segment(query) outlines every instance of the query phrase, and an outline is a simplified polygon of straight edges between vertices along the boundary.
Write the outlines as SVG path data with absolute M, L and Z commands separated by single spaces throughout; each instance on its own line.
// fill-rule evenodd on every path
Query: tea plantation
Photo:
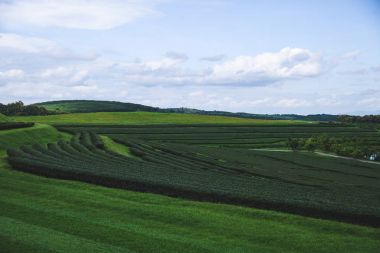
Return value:
M 67 179 L 74 179 L 102 185 L 190 198 L 190 199 L 229 203 L 279 210 L 305 215 L 335 219 L 373 226 L 380 226 L 380 165 L 328 157 L 319 157 L 313 154 L 297 152 L 292 153 L 261 151 L 245 149 L 218 148 L 157 141 L 164 135 L 203 135 L 221 137 L 233 135 L 255 135 L 263 133 L 277 136 L 276 128 L 289 135 L 300 135 L 295 130 L 302 130 L 302 134 L 309 134 L 318 131 L 328 131 L 332 134 L 361 134 L 366 137 L 378 138 L 378 133 L 371 131 L 365 131 L 352 127 L 300 126 L 295 127 L 279 126 L 268 127 L 246 126 L 204 126 L 198 125 L 184 126 L 168 125 L 170 126 L 130 127 L 88 127 L 91 130 L 107 134 L 116 141 L 127 146 L 134 157 L 127 157 L 108 151 L 99 136 L 92 132 L 77 132 L 71 142 L 61 142 L 49 144 L 47 148 L 41 145 L 27 146 L 8 150 L 10 164 L 16 169 L 43 175 Z M 74 133 L 87 127 L 65 126 L 60 129 Z M 135 139 L 148 132 L 150 136 L 157 134 L 155 141 Z M 209 139 L 215 144 L 214 139 Z
M 42 124 L 21 128 L 0 131 L 0 252 L 369 252 L 376 252 L 380 246 L 379 214 L 380 206 L 380 164 L 363 161 L 321 156 L 308 152 L 267 151 L 268 148 L 285 149 L 288 136 L 310 136 L 321 133 L 333 136 L 356 136 L 376 148 L 378 144 L 379 132 L 350 125 L 275 122 L 231 123 L 215 120 L 214 124 L 200 124 L 199 118 L 193 122 L 188 117 L 178 126 L 179 116 L 165 118 L 157 121 L 167 125 L 137 125 L 138 118 L 126 125 L 67 124 L 51 126 Z M 67 115 L 54 115 L 54 123 L 63 123 L 57 116 L 68 117 Z M 25 117 L 25 121 L 33 122 L 33 117 Z M 13 121 L 21 117 L 10 117 Z
M 289 124 L 279 121 L 274 124 L 270 121 L 263 124 L 249 124 L 248 122 L 244 124 L 207 124 L 176 124 L 144 125 L 111 125 L 83 124 L 79 125 L 71 124 L 56 124 L 55 126 L 60 130 L 73 133 L 83 131 L 90 131 L 116 138 L 125 137 L 150 141 L 177 143 L 196 145 L 226 147 L 255 148 L 281 148 L 286 147 L 286 141 L 290 138 L 307 138 L 316 135 L 324 134 L 328 136 L 349 138 L 353 137 L 362 139 L 364 145 L 380 149 L 380 134 L 378 130 L 367 128 L 360 128 L 354 125 L 349 125 L 322 123 L 301 123 Z

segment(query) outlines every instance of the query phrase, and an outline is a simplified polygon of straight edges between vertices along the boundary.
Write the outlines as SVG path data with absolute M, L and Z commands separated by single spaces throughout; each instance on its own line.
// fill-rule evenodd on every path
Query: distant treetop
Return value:
M 17 101 L 17 102 L 5 104 L 0 104 L 0 113 L 5 115 L 8 116 L 13 116 L 32 115 L 46 115 L 51 114 L 48 110 L 42 107 L 34 105 L 26 105 L 21 101 Z

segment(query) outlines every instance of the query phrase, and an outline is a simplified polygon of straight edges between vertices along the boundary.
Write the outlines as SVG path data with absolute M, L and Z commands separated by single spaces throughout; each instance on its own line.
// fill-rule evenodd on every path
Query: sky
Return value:
M 0 0 L 0 104 L 21 100 L 28 103 L 56 100 L 79 99 L 108 100 L 137 103 L 165 108 L 178 107 L 253 113 L 342 114 L 380 114 L 380 0 L 332 0 L 328 1 L 282 0 L 197 0 Z

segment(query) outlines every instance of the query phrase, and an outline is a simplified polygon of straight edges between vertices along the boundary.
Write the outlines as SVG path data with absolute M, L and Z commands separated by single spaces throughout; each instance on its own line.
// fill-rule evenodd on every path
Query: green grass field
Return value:
M 380 229 L 277 212 L 229 205 L 190 201 L 153 194 L 114 189 L 78 182 L 52 179 L 12 170 L 7 162 L 5 149 L 12 148 L 27 144 L 42 144 L 71 139 L 70 135 L 59 132 L 54 128 L 45 124 L 37 124 L 33 127 L 29 128 L 0 131 L 0 252 L 12 253 L 35 252 L 178 252 L 347 252 L 377 252 L 380 247 Z M 206 123 L 208 116 L 179 115 L 170 115 L 151 122 L 158 114 L 140 113 L 113 113 L 96 118 L 97 114 L 85 114 L 88 120 L 80 119 L 79 115 L 73 114 L 42 117 L 12 117 L 13 120 L 61 123 L 78 123 L 75 118 L 84 123 L 109 123 L 106 118 L 116 121 L 120 118 L 129 124 L 182 123 Z M 106 147 L 120 154 L 129 155 L 130 150 L 106 137 L 102 137 Z M 217 117 L 212 123 L 234 123 L 236 118 Z M 207 117 L 203 121 L 198 117 Z M 88 121 L 93 117 L 93 122 Z
M 380 246 L 380 230 L 366 227 L 330 221 L 326 221 L 269 211 L 226 205 L 188 201 L 151 194 L 112 189 L 83 183 L 44 178 L 11 170 L 6 162 L 4 149 L 0 153 L 0 252 L 12 253 L 33 252 L 168 252 L 357 252 L 376 252 Z M 49 141 L 54 141 L 54 136 Z
M 230 117 L 189 114 L 163 113 L 145 112 L 100 112 L 96 113 L 78 113 L 43 116 L 17 116 L 9 117 L 9 119 L 14 121 L 31 122 L 53 124 L 81 124 L 79 123 L 95 124 L 172 124 L 236 124 L 248 123 L 255 124 L 285 124 L 305 123 L 304 121 L 278 120 L 269 120 L 247 119 Z

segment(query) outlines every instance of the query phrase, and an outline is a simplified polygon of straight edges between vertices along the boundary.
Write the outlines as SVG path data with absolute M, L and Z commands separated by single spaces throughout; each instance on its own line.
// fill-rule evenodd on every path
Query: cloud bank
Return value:
M 4 1 L 0 2 L 0 22 L 12 26 L 17 25 L 43 27 L 57 27 L 77 29 L 102 30 L 110 29 L 130 23 L 139 18 L 157 14 L 154 10 L 152 1 L 115 0 L 61 0 L 57 1 L 41 0 L 13 0 L 9 1 Z
M 265 53 L 254 56 L 239 56 L 235 58 L 216 65 L 213 67 L 210 76 L 206 77 L 206 81 L 217 84 L 234 84 L 257 85 L 272 83 L 277 81 L 293 79 L 299 79 L 316 76 L 321 73 L 321 60 L 318 54 L 312 52 L 306 49 L 298 48 L 288 48 L 288 47 L 274 53 Z
M 91 60 L 97 57 L 95 54 L 91 53 L 89 54 L 77 53 L 67 48 L 61 47 L 52 41 L 43 38 L 26 36 L 22 36 L 17 34 L 9 33 L 0 33 L 0 53 L 5 53 L 15 55 L 22 55 L 33 54 L 33 57 L 41 57 L 41 56 L 61 59 L 82 60 Z
M 3 73 L 16 69 L 22 71 L 25 80 L 37 82 L 44 81 L 65 86 L 86 85 L 90 83 L 96 83 L 106 85 L 106 83 L 150 86 L 182 86 L 186 85 L 197 86 L 252 86 L 267 86 L 277 82 L 289 80 L 300 80 L 321 75 L 321 56 L 308 50 L 300 48 L 285 48 L 277 52 L 271 52 L 254 55 L 243 55 L 216 63 L 210 62 L 211 66 L 200 68 L 192 68 L 187 65 L 189 58 L 186 54 L 177 52 L 168 52 L 161 58 L 129 62 L 112 60 L 85 54 L 78 54 L 70 50 L 63 48 L 48 40 L 44 39 L 3 33 L 0 37 L 0 52 L 6 50 L 12 62 L 0 68 L 2 74 L 10 77 L 6 79 L 11 82 L 12 75 Z M 21 63 L 33 53 L 33 68 L 29 68 Z M 42 64 L 47 56 L 55 58 L 54 64 Z M 21 77 L 15 75 L 15 82 Z

